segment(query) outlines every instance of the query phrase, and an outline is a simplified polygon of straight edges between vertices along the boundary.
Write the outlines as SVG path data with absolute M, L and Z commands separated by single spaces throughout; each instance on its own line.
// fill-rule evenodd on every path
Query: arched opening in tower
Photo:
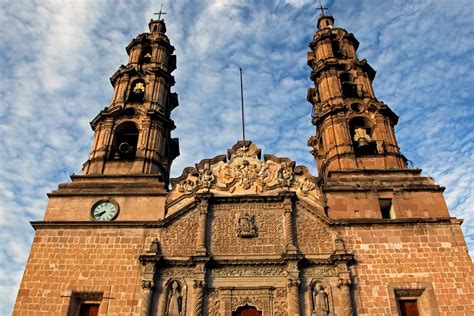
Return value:
M 143 80 L 139 79 L 140 80 L 136 80 L 132 83 L 131 88 L 129 95 L 128 101 L 133 102 L 142 102 L 144 101 L 145 93 L 145 84 Z
M 367 118 L 363 117 L 355 117 L 349 122 L 351 136 L 354 152 L 357 156 L 363 155 L 367 155 L 376 154 L 376 144 L 373 138 L 373 130 L 371 122 Z
M 138 140 L 139 133 L 135 123 L 130 121 L 121 124 L 115 129 L 114 138 L 111 154 L 113 159 L 123 159 L 127 160 L 134 159 L 136 155 L 136 151 Z
M 152 59 L 152 47 L 148 45 L 145 45 L 142 50 L 140 59 L 140 63 L 150 63 Z

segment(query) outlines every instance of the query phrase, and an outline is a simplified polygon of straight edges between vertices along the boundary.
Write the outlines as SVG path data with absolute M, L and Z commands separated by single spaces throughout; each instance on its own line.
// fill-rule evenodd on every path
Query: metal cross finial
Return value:
M 161 4 L 160 11 L 158 13 L 154 13 L 154 15 L 158 15 L 158 20 L 161 20 L 162 19 L 161 16 L 167 14 L 167 13 L 162 11 L 163 7 L 163 4 Z
M 327 7 L 323 7 L 321 1 L 322 0 L 319 0 L 320 5 L 319 9 L 318 7 L 317 9 L 321 10 L 321 15 L 324 16 L 325 14 L 324 10 L 326 9 L 327 11 L 328 9 Z

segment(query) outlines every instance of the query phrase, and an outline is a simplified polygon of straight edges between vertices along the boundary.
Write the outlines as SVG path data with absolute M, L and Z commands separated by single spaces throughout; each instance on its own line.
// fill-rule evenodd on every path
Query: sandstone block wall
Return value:
M 469 315 L 474 314 L 474 267 L 469 256 L 459 224 L 459 223 L 434 224 L 379 225 L 348 227 L 344 229 L 346 245 L 347 249 L 356 255 L 356 265 L 352 268 L 357 282 L 354 287 L 354 292 L 359 315 L 398 315 L 394 290 L 425 289 L 420 299 L 421 303 L 419 307 L 422 315 L 437 315 L 434 311 L 439 308 L 440 315 Z

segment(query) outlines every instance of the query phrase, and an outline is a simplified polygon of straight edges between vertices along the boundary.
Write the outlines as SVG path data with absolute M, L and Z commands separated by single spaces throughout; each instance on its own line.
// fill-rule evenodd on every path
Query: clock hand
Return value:
M 103 211 L 95 215 L 98 216 L 99 216 L 99 217 L 103 215 L 106 211 Z

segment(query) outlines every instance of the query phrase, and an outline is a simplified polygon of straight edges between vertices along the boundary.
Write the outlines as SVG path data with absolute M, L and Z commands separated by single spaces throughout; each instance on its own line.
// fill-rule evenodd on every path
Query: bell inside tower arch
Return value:
M 136 150 L 138 142 L 138 138 L 139 134 L 135 123 L 128 121 L 118 126 L 115 130 L 113 144 L 111 152 L 111 157 L 114 159 L 134 159 L 136 155 Z
M 349 123 L 354 152 L 357 155 L 365 155 L 376 154 L 376 145 L 373 139 L 372 134 L 373 132 L 372 125 L 369 120 L 363 117 L 357 117 L 353 119 Z
M 145 93 L 145 84 L 143 80 L 136 80 L 132 83 L 131 88 L 128 100 L 132 102 L 142 102 L 144 101 Z
M 140 63 L 150 63 L 152 60 L 152 50 L 151 46 L 147 45 L 148 46 L 144 46 L 142 50 L 140 59 Z

